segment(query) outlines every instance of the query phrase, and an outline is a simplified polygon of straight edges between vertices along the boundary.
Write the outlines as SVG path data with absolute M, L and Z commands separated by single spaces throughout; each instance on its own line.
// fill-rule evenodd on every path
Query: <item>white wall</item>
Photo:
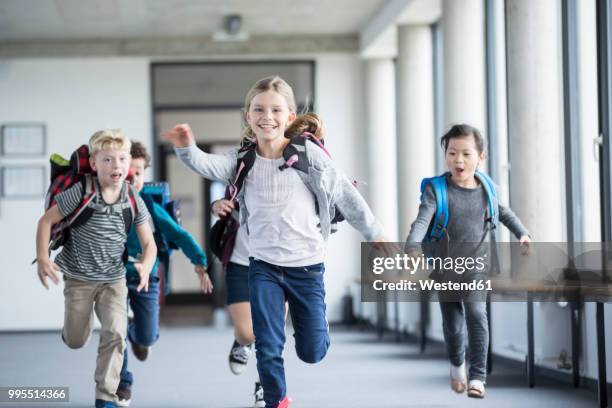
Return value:
M 151 147 L 149 73 L 148 59 L 140 58 L 106 58 L 102 59 L 46 59 L 6 60 L 0 62 L 0 93 L 2 100 L 0 107 L 0 123 L 28 121 L 44 122 L 47 126 L 47 151 L 44 157 L 37 159 L 0 159 L 2 164 L 46 164 L 48 173 L 48 155 L 54 151 L 67 156 L 79 145 L 85 143 L 96 130 L 107 127 L 120 128 L 130 137 L 142 140 Z M 62 284 L 47 291 L 41 286 L 36 275 L 36 268 L 29 264 L 35 256 L 35 233 L 37 221 L 43 212 L 43 198 L 31 200 L 14 200 L 0 199 L 0 248 L 3 265 L 0 291 L 0 330 L 56 329 L 61 327 L 63 322 L 63 305 Z

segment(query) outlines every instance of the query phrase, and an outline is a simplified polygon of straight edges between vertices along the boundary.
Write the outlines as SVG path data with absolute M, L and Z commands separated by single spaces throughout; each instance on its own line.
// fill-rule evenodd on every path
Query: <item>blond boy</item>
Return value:
M 127 322 L 125 269 L 123 258 L 127 236 L 123 210 L 129 202 L 129 185 L 126 181 L 130 165 L 130 141 L 118 130 L 100 130 L 89 139 L 90 163 L 97 176 L 93 179 L 98 193 L 91 206 L 93 212 L 90 218 L 80 225 L 71 227 L 69 237 L 54 262 L 49 259 L 48 244 L 52 226 L 71 214 L 83 202 L 83 183 L 78 183 L 56 196 L 57 205 L 50 208 L 39 220 L 36 239 L 38 276 L 44 287 L 48 289 L 47 279 L 59 284 L 59 272 L 63 272 L 65 304 L 65 313 L 62 339 L 69 348 L 81 348 L 88 340 L 94 323 L 93 314 L 94 310 L 101 323 L 100 338 L 95 375 L 96 389 L 95 408 L 116 407 L 116 393 L 124 353 Z M 134 265 L 141 278 L 138 290 L 148 290 L 148 276 L 154 264 L 157 250 L 148 220 L 150 216 L 142 199 L 135 194 L 136 209 L 133 221 L 142 249 L 142 259 Z

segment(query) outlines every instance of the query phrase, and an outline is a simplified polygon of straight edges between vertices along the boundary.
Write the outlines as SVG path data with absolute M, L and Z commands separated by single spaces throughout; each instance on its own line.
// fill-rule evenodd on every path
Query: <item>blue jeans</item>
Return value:
M 263 389 L 266 407 L 277 407 L 279 402 L 287 394 L 282 354 L 285 341 L 285 300 L 288 304 L 294 329 L 296 353 L 301 360 L 308 363 L 317 363 L 323 359 L 330 345 L 329 330 L 325 314 L 326 307 L 324 299 L 325 295 L 323 277 L 324 263 L 303 267 L 282 267 L 251 258 L 249 272 L 249 282 L 251 311 L 256 344 L 257 367 Z
M 126 276 L 128 291 L 128 301 L 133 313 L 133 321 L 128 325 L 127 336 L 131 342 L 143 346 L 150 346 L 154 344 L 159 337 L 159 276 L 150 276 L 149 281 L 148 291 L 141 290 L 141 292 L 136 291 L 140 281 L 139 276 L 134 276 L 130 274 Z M 119 387 L 126 388 L 130 388 L 133 382 L 133 375 L 128 369 L 128 351 L 126 346 L 124 353 L 123 365 L 121 370 Z
M 467 322 L 467 330 L 469 341 L 470 359 L 468 379 L 486 381 L 486 367 L 489 338 L 488 321 L 486 310 L 486 302 L 476 301 L 464 301 L 462 302 L 440 302 L 443 322 L 443 330 L 446 346 L 451 363 L 455 366 L 460 366 L 465 360 L 465 340 L 464 327 Z

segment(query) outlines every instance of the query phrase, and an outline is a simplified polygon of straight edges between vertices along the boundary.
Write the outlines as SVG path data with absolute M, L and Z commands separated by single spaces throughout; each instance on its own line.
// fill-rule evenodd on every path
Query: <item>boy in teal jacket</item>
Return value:
M 159 282 L 158 269 L 159 259 L 157 259 L 150 274 L 148 292 L 136 292 L 140 279 L 132 261 L 139 258 L 142 251 L 133 227 L 127 239 L 128 258 L 126 279 L 128 287 L 128 300 L 134 316 L 128 326 L 127 337 L 136 358 L 141 361 L 145 361 L 150 353 L 151 346 L 159 339 Z M 201 281 L 201 290 L 205 293 L 211 293 L 213 288 L 211 281 L 206 271 L 207 263 L 206 255 L 190 234 L 178 224 L 174 220 L 162 206 L 150 200 L 145 200 L 155 227 L 167 241 L 173 243 L 182 250 L 192 263 Z M 142 143 L 133 141 L 131 149 L 131 168 L 134 175 L 134 187 L 140 193 L 144 184 L 144 173 L 150 162 L 150 157 Z M 133 382 L 133 375 L 128 369 L 128 357 L 126 348 L 121 374 L 121 379 L 117 392 L 119 406 L 129 406 L 131 399 L 131 389 Z

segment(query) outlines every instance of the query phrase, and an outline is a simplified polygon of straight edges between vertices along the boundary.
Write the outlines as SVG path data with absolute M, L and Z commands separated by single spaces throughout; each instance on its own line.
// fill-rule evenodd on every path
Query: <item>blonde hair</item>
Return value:
M 323 139 L 325 134 L 325 129 L 321 118 L 316 113 L 310 112 L 298 116 L 286 130 L 284 136 L 289 139 L 300 135 L 305 132 L 310 133 L 319 139 Z
M 131 146 L 131 141 L 122 133 L 120 129 L 104 129 L 96 132 L 92 135 L 89 141 L 89 152 L 91 157 L 108 146 L 121 150 L 130 150 Z
M 259 80 L 254 84 L 247 94 L 245 100 L 244 109 L 243 107 L 244 114 L 249 111 L 252 100 L 258 94 L 271 90 L 276 92 L 285 98 L 290 112 L 296 112 L 296 105 L 293 90 L 289 84 L 279 76 L 270 76 Z M 241 137 L 251 140 L 255 139 L 255 136 L 251 128 L 247 123 Z

